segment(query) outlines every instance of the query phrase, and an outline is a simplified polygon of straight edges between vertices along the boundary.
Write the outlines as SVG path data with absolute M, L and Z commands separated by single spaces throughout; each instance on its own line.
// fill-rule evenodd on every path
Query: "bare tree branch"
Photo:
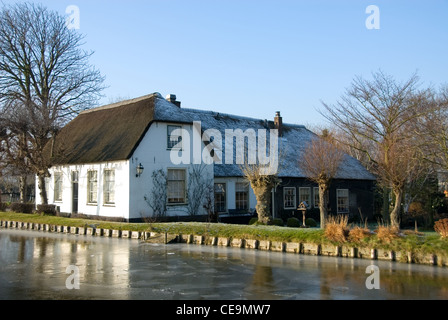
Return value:
M 399 226 L 399 215 L 405 184 L 416 175 L 422 167 L 413 132 L 414 124 L 424 115 L 431 111 L 422 107 L 417 98 L 418 75 L 414 74 L 406 81 L 399 83 L 392 77 L 380 71 L 372 74 L 372 80 L 366 80 L 360 77 L 356 77 L 351 86 L 336 105 L 323 104 L 326 113 L 321 113 L 350 138 L 344 141 L 349 147 L 364 153 L 371 164 L 369 168 L 378 178 L 383 185 L 392 189 L 395 195 L 395 206 L 390 216 L 392 225 Z
M 308 178 L 318 184 L 319 190 L 320 227 L 325 229 L 325 223 L 327 219 L 329 191 L 331 182 L 335 177 L 345 155 L 343 151 L 338 147 L 336 145 L 336 140 L 330 135 L 320 137 L 316 136 L 308 145 L 303 156 L 298 160 L 298 164 Z
M 11 133 L 25 138 L 27 142 L 18 145 L 21 156 L 32 171 L 38 175 L 40 187 L 45 188 L 44 178 L 48 173 L 48 167 L 51 165 L 43 155 L 46 143 L 54 137 L 58 130 L 80 112 L 95 105 L 100 97 L 104 79 L 98 70 L 87 63 L 92 53 L 81 49 L 83 42 L 83 36 L 67 28 L 64 17 L 39 5 L 24 3 L 19 3 L 3 7 L 0 12 L 0 124 Z M 45 189 L 41 189 L 42 203 L 47 202 Z

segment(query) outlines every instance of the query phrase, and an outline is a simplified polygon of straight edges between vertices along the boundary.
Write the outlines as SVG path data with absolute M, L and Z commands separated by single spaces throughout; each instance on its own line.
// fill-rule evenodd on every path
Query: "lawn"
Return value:
M 243 225 L 216 223 L 184 222 L 158 223 L 131 223 L 115 222 L 87 219 L 69 218 L 37 214 L 25 214 L 9 212 L 0 212 L 0 220 L 11 221 L 29 222 L 46 224 L 82 227 L 94 225 L 98 228 L 109 229 L 138 231 L 142 232 L 147 231 L 163 233 L 204 235 L 224 237 L 241 238 L 261 240 L 284 241 L 284 242 L 299 241 L 319 242 L 322 237 L 323 231 L 316 228 L 303 229 L 273 226 L 253 225 Z
M 36 223 L 68 226 L 83 227 L 96 224 L 96 228 L 138 231 L 142 232 L 147 231 L 163 233 L 200 235 L 216 237 L 227 237 L 260 240 L 266 240 L 288 242 L 305 242 L 310 243 L 343 245 L 358 247 L 382 248 L 395 251 L 410 251 L 418 253 L 433 253 L 439 255 L 448 256 L 448 240 L 440 237 L 436 232 L 410 233 L 399 237 L 389 242 L 379 239 L 375 233 L 356 243 L 352 243 L 348 242 L 340 243 L 328 240 L 325 236 L 323 230 L 316 228 L 296 228 L 276 226 L 254 225 L 243 225 L 216 223 L 182 222 L 162 223 L 128 223 L 103 221 L 88 219 L 67 218 L 48 215 L 34 214 L 24 214 L 9 212 L 0 212 L 0 220 L 9 221 L 31 222 Z

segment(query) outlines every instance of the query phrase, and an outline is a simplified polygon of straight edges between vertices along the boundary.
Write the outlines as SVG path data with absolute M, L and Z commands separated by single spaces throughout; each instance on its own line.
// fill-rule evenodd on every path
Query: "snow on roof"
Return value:
M 274 129 L 274 123 L 271 121 L 203 110 L 182 108 L 176 106 L 159 96 L 156 100 L 154 115 L 154 120 L 171 122 L 190 123 L 194 121 L 200 121 L 203 132 L 208 129 L 216 129 L 220 131 L 222 135 L 223 151 L 225 148 L 225 130 L 229 129 L 246 131 L 248 129 L 253 129 L 257 132 L 261 129 L 266 129 L 268 133 L 270 129 Z M 279 163 L 278 177 L 294 177 L 307 178 L 298 164 L 308 144 L 316 135 L 304 126 L 292 124 L 283 123 L 283 135 L 279 139 Z M 335 178 L 340 179 L 367 180 L 375 180 L 375 177 L 357 160 L 347 154 Z M 215 164 L 215 176 L 223 177 L 230 176 L 243 176 L 238 164 L 222 164 Z
M 200 120 L 203 133 L 206 129 L 216 129 L 220 131 L 222 136 L 222 150 L 225 150 L 225 129 L 240 129 L 244 132 L 249 129 L 257 130 L 266 129 L 268 134 L 267 143 L 269 148 L 269 129 L 275 129 L 274 121 L 265 120 L 196 109 L 181 108 L 163 98 L 158 92 L 145 96 L 85 111 L 63 128 L 56 138 L 54 146 L 53 164 L 76 164 L 129 159 L 146 133 L 152 122 L 191 123 Z M 307 145 L 316 135 L 301 125 L 283 123 L 283 136 L 279 138 L 279 165 L 278 176 L 283 177 L 294 177 L 307 178 L 298 165 Z M 370 180 L 376 179 L 356 159 L 346 156 L 336 178 L 343 179 Z M 235 164 L 214 164 L 215 176 L 222 177 L 239 177 L 243 175 L 236 161 L 231 162 Z M 236 147 L 234 142 L 234 151 Z

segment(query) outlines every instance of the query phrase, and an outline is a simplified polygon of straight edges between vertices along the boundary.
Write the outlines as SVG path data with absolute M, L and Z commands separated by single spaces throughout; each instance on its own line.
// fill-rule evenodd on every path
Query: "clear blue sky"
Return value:
M 91 61 L 106 77 L 105 104 L 119 97 L 133 98 L 159 91 L 163 96 L 174 92 L 184 107 L 212 110 L 264 119 L 273 119 L 276 111 L 281 111 L 284 122 L 302 124 L 318 124 L 326 122 L 316 110 L 322 108 L 321 100 L 333 104 L 344 92 L 356 75 L 369 77 L 372 71 L 382 70 L 404 81 L 417 70 L 424 85 L 438 86 L 448 82 L 448 0 L 409 1 L 395 0 L 307 1 L 261 0 L 41 0 L 42 4 L 65 15 L 66 6 L 77 5 L 80 13 L 80 32 L 85 35 L 86 48 L 95 51 Z M 365 11 L 368 5 L 376 5 L 380 11 L 380 30 L 367 30 L 365 23 L 369 15 Z M 18 2 L 3 0 L 4 4 Z

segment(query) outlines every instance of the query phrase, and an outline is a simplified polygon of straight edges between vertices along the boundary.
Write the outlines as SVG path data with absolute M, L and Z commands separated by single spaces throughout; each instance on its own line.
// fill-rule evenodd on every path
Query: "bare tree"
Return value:
M 153 170 L 151 177 L 152 179 L 152 188 L 150 191 L 149 195 L 144 197 L 145 200 L 151 209 L 154 218 L 160 218 L 166 216 L 167 208 L 167 174 L 163 169 Z
M 399 218 L 405 185 L 411 174 L 417 172 L 418 162 L 422 160 L 418 156 L 415 144 L 412 143 L 413 133 L 411 129 L 411 124 L 428 111 L 421 107 L 415 97 L 417 93 L 418 77 L 414 75 L 404 82 L 400 83 L 380 71 L 373 74 L 373 79 L 369 81 L 357 76 L 351 86 L 335 105 L 330 105 L 323 103 L 326 113 L 322 113 L 325 117 L 336 125 L 351 138 L 347 142 L 353 148 L 365 154 L 371 164 L 370 168 L 376 175 L 382 185 L 390 188 L 395 196 L 394 208 L 390 214 L 390 221 L 393 226 L 399 226 Z M 366 145 L 365 141 L 370 141 Z
M 98 71 L 88 64 L 88 60 L 92 53 L 81 49 L 83 37 L 74 30 L 68 30 L 64 17 L 39 5 L 19 3 L 3 7 L 0 12 L 0 123 L 7 133 L 18 136 L 19 141 L 23 136 L 26 143 L 21 143 L 19 152 L 33 172 L 38 175 L 40 193 L 43 204 L 48 202 L 45 187 L 45 177 L 48 176 L 49 158 L 44 157 L 44 147 L 55 135 L 59 129 L 81 111 L 96 104 L 100 96 L 104 79 Z
M 325 223 L 327 219 L 329 192 L 331 182 L 336 175 L 339 167 L 344 157 L 344 152 L 336 146 L 334 138 L 325 131 L 322 137 L 316 137 L 310 142 L 305 151 L 303 156 L 299 160 L 299 166 L 307 177 L 318 184 L 319 190 L 319 198 L 320 224 L 321 228 L 325 228 Z
M 271 194 L 272 189 L 276 187 L 280 182 L 280 180 L 276 174 L 265 174 L 263 168 L 266 166 L 258 164 L 250 164 L 246 162 L 240 166 L 244 176 L 248 180 L 257 200 L 256 209 L 258 217 L 258 222 L 264 224 L 270 224 L 272 219 L 270 212 Z
M 255 208 L 258 216 L 258 222 L 262 224 L 271 224 L 272 220 L 272 216 L 270 211 L 271 197 L 272 190 L 280 184 L 281 180 L 278 176 L 278 167 L 281 157 L 281 150 L 279 150 L 278 139 L 279 131 L 276 129 L 270 131 L 269 144 L 264 145 L 265 149 L 259 145 L 254 149 L 260 148 L 257 150 L 251 150 L 251 146 L 255 145 L 254 140 L 249 140 L 245 143 L 243 153 L 241 156 L 243 161 L 238 165 L 243 175 L 250 185 L 256 198 L 257 203 Z M 266 151 L 269 150 L 269 155 L 270 161 L 266 162 L 261 159 L 267 156 Z M 264 140 L 262 139 L 259 134 L 258 139 Z M 257 152 L 258 158 L 253 152 Z
M 214 183 L 209 183 L 211 184 L 208 184 L 206 189 L 205 192 L 205 203 L 204 201 L 203 207 L 206 211 L 208 216 L 207 220 L 214 223 L 219 222 L 219 213 L 215 208 L 215 201 L 214 194 L 215 188 Z
M 420 147 L 423 158 L 432 164 L 438 169 L 448 171 L 448 85 L 444 85 L 438 92 L 432 89 L 426 91 L 424 96 L 420 96 L 420 103 L 422 107 L 432 112 L 425 113 L 424 117 L 419 119 L 415 126 L 414 132 L 419 135 Z
M 19 181 L 20 203 L 26 203 L 27 180 L 28 176 L 32 174 L 31 168 L 28 164 L 28 160 L 25 153 L 23 151 L 26 147 L 27 140 L 25 134 L 18 130 L 13 131 L 4 129 L 2 133 L 0 133 L 0 171 L 4 171 L 13 176 L 18 177 Z
M 189 167 L 188 172 L 188 185 L 187 189 L 188 199 L 188 203 L 187 210 L 189 215 L 197 215 L 201 209 L 207 209 L 207 205 L 211 204 L 211 199 L 213 199 L 213 190 L 214 182 L 213 176 L 208 170 L 209 166 L 205 164 L 196 165 L 194 164 Z

